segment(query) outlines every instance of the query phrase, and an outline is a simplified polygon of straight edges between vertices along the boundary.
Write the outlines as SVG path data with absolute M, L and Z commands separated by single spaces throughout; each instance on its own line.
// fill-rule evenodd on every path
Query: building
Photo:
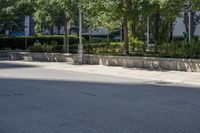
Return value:
M 186 33 L 186 27 L 183 21 L 185 19 L 182 17 L 178 18 L 177 19 L 174 26 L 173 36 L 176 37 L 184 37 L 184 33 Z M 20 34 L 23 35 L 27 36 L 31 36 L 35 35 L 34 29 L 35 23 L 33 18 L 29 16 L 26 16 L 24 22 L 24 34 Z M 88 30 L 82 30 L 86 32 L 82 33 L 85 35 L 99 36 L 102 36 L 106 37 L 107 36 L 109 32 L 105 29 L 100 28 L 89 32 Z M 59 30 L 55 25 L 53 28 L 53 31 L 45 30 L 43 32 L 44 34 L 48 34 L 63 35 L 64 33 L 64 27 L 61 27 Z M 78 27 L 76 26 L 68 25 L 68 33 L 71 34 L 78 34 Z M 199 23 L 196 27 L 194 34 L 196 36 L 200 36 L 200 25 Z M 196 11 L 196 14 L 199 15 L 200 15 L 200 11 Z M 21 31 L 20 33 L 22 33 Z
M 178 18 L 177 19 L 174 27 L 173 36 L 176 37 L 184 36 L 183 33 L 186 33 L 186 27 L 183 21 L 184 21 L 184 18 L 182 17 Z M 196 27 L 194 34 L 196 36 L 200 36 L 200 25 L 199 23 Z M 196 15 L 199 15 L 200 17 L 200 11 L 196 11 Z M 184 14 L 183 12 L 182 15 Z

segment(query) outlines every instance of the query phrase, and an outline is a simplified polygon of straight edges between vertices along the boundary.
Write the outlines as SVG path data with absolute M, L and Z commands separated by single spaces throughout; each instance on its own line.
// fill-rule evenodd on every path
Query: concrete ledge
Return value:
M 84 62 L 85 64 L 98 65 L 115 66 L 119 66 L 135 68 L 144 68 L 154 70 L 168 70 L 185 71 L 196 72 L 200 72 L 200 59 L 176 59 L 166 58 L 146 57 L 136 57 L 116 56 L 110 56 L 90 55 L 84 55 Z M 35 61 L 56 62 L 62 62 L 77 63 L 78 58 L 77 54 L 70 54 L 50 53 L 39 53 L 17 52 L 15 53 L 10 53 L 12 60 L 18 60 Z
M 0 50 L 0 58 L 6 57 L 10 57 L 10 54 L 7 52 L 1 52 Z

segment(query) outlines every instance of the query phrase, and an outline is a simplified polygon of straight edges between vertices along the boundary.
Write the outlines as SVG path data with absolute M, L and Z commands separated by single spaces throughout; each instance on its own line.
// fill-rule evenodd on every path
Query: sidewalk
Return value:
M 39 66 L 48 69 L 61 70 L 77 72 L 89 73 L 96 74 L 105 75 L 118 76 L 123 77 L 140 79 L 149 80 L 157 82 L 163 82 L 178 83 L 182 83 L 200 86 L 200 73 L 196 72 L 190 72 L 170 71 L 159 71 L 143 70 L 131 68 L 115 67 L 110 66 L 94 65 L 75 65 L 63 63 L 57 63 L 37 62 L 28 62 L 20 61 L 16 61 L 12 63 L 23 64 L 27 64 Z
M 78 72 L 90 73 L 95 74 L 108 75 L 124 77 L 133 78 L 143 79 L 150 80 L 158 82 L 162 81 L 163 82 L 179 83 L 183 83 L 187 84 L 196 85 L 200 86 L 200 73 L 196 72 L 189 72 L 169 71 L 159 71 L 143 70 L 131 68 L 115 67 L 110 66 L 94 65 L 74 65 L 63 63 L 50 63 L 32 62 L 16 62 L 19 63 L 23 63 L 35 65 L 39 65 L 43 67 L 48 69 L 61 70 L 71 71 Z

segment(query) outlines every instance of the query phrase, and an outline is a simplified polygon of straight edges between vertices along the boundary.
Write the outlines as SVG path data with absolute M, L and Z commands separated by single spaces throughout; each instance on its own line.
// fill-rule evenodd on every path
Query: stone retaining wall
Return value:
M 11 56 L 10 55 L 8 52 L 1 52 L 0 50 L 0 58 L 7 57 Z
M 86 64 L 97 65 L 118 66 L 128 67 L 135 68 L 144 68 L 152 70 L 170 70 L 183 71 L 200 72 L 200 59 L 176 59 L 166 58 L 146 57 L 137 57 L 117 56 L 110 56 L 90 55 L 84 55 L 84 63 Z M 49 53 L 30 53 L 26 52 L 22 53 L 19 52 L 15 53 L 10 53 L 11 56 L 13 60 L 18 60 L 35 61 L 56 62 L 64 62 L 77 63 L 78 57 L 76 54 L 69 54 Z

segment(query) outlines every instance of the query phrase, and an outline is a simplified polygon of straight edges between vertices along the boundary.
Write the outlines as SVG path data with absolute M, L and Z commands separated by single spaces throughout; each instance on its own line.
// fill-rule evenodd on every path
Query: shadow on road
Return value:
M 21 68 L 25 68 L 38 67 L 38 66 L 31 65 L 19 64 L 12 62 L 14 63 L 10 63 L 2 61 L 0 63 L 0 69 L 10 69 Z
M 51 133 L 60 132 L 77 133 L 81 133 L 85 132 L 90 133 L 170 133 L 199 133 L 200 129 L 199 125 L 200 125 L 200 89 L 180 87 L 143 84 L 126 84 L 102 83 L 92 82 L 70 81 L 36 80 L 16 79 L 10 79 L 0 78 L 0 125 L 5 133 L 10 133 L 18 131 L 20 133 L 42 133 L 46 132 Z

